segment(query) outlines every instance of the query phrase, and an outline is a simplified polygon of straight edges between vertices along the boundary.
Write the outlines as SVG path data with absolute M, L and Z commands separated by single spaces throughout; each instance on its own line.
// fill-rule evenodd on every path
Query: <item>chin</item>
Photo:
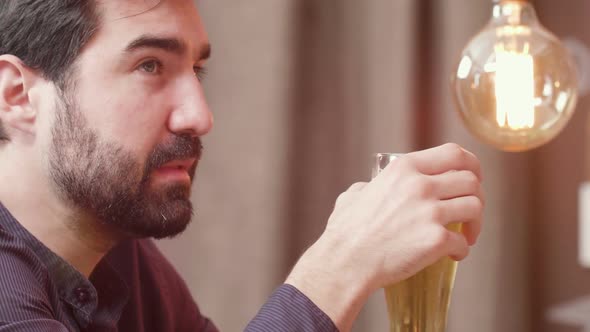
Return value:
M 176 198 L 167 202 L 153 209 L 151 214 L 146 221 L 144 225 L 147 226 L 145 235 L 158 239 L 165 238 L 170 238 L 178 235 L 185 231 L 192 219 L 193 215 L 193 207 L 187 193 L 186 198 Z
M 158 239 L 174 237 L 182 233 L 190 223 L 193 216 L 193 207 L 190 197 L 190 189 L 185 186 L 173 186 L 147 195 L 127 206 L 126 210 L 122 214 L 115 218 L 106 218 L 112 226 L 127 237 L 138 238 L 153 238 Z

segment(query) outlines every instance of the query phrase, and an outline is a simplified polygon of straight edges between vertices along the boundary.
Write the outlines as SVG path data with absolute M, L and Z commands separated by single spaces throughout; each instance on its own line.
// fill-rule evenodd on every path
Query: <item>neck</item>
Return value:
M 21 225 L 47 247 L 87 277 L 107 252 L 120 240 L 113 231 L 108 229 L 90 215 L 71 207 L 69 203 L 64 201 L 55 193 L 54 186 L 38 165 L 44 165 L 40 160 L 30 160 L 23 158 L 7 158 L 7 156 L 16 155 L 18 151 L 11 151 L 9 146 L 0 147 L 0 184 L 0 200 Z

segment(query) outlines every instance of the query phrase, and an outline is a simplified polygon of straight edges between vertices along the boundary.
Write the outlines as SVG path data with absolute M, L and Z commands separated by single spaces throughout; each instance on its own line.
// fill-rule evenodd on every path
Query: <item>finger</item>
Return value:
M 359 191 L 345 191 L 338 196 L 335 203 L 335 209 L 339 208 L 339 207 L 348 205 L 356 199 L 358 199 L 359 195 Z
M 479 236 L 481 232 L 483 220 L 484 220 L 483 215 L 483 210 L 479 218 L 467 223 L 463 224 L 462 231 L 468 242 L 470 246 L 476 243 Z M 485 207 L 485 200 L 483 191 L 481 187 L 477 196 L 480 198 L 483 207 Z
M 412 164 L 419 172 L 429 175 L 441 174 L 453 170 L 465 170 L 470 171 L 476 175 L 480 181 L 482 180 L 481 167 L 478 158 L 472 153 L 462 148 L 456 144 L 451 143 L 429 149 L 410 153 L 401 157 L 400 161 L 404 160 Z
M 470 171 L 453 171 L 429 177 L 431 182 L 432 180 L 433 196 L 442 200 L 464 196 L 475 195 L 479 195 L 481 186 L 479 180 L 475 174 Z
M 479 197 L 475 196 L 463 196 L 456 198 L 434 202 L 429 212 L 430 214 L 430 218 L 436 222 L 445 226 L 452 223 L 468 223 L 475 222 L 480 219 L 483 211 L 483 204 Z
M 470 248 L 466 239 L 461 233 L 457 233 L 452 231 L 447 231 L 451 234 L 448 234 L 448 256 L 452 259 L 457 261 L 461 261 L 469 255 Z
M 482 228 L 482 222 L 483 218 L 479 218 L 463 224 L 461 229 L 461 233 L 463 234 L 467 241 L 470 246 L 472 246 L 476 243 Z

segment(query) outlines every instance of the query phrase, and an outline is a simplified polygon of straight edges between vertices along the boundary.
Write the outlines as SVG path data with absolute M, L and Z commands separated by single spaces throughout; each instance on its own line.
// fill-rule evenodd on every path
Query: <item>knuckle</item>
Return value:
M 446 146 L 448 157 L 454 160 L 458 160 L 462 162 L 467 158 L 465 150 L 455 143 L 447 143 L 449 144 Z
M 472 172 L 467 171 L 465 175 L 465 180 L 467 184 L 469 192 L 474 193 L 478 193 L 479 191 L 480 183 L 478 177 Z
M 444 216 L 444 212 L 443 208 L 440 204 L 432 203 L 427 209 L 427 219 L 433 221 L 437 224 L 438 224 L 442 221 Z
M 341 193 L 337 198 L 335 204 L 335 206 L 340 206 L 344 204 L 350 200 L 351 194 L 350 192 L 343 192 L 345 193 Z
M 354 183 L 348 188 L 346 192 L 353 192 L 362 190 L 365 187 L 366 183 L 367 182 L 357 182 L 355 183 Z
M 396 169 L 401 172 L 406 172 L 409 170 L 413 169 L 414 167 L 412 159 L 409 155 L 405 155 L 398 158 L 393 161 L 394 163 L 395 161 L 396 165 L 395 169 Z
M 474 214 L 474 215 L 479 216 L 483 213 L 484 207 L 483 201 L 479 198 L 475 196 L 471 196 L 469 201 L 469 205 L 471 208 Z
M 408 181 L 409 191 L 414 194 L 418 198 L 422 198 L 422 199 L 430 197 L 433 193 L 435 189 L 434 187 L 434 183 L 425 176 L 418 175 L 410 177 Z
M 453 156 L 459 156 L 464 154 L 465 152 L 461 146 L 455 143 L 446 143 L 443 147 L 448 151 L 446 152 L 450 154 Z
M 481 216 L 484 213 L 485 205 L 483 201 L 481 199 L 477 198 L 476 201 L 476 208 L 477 214 Z

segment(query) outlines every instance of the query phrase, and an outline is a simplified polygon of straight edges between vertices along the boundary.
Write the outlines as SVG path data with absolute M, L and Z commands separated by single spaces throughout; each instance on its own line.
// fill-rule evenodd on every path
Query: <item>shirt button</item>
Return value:
M 74 293 L 77 299 L 82 303 L 83 303 L 87 302 L 90 298 L 89 292 L 85 289 L 81 287 L 76 289 L 75 289 Z

